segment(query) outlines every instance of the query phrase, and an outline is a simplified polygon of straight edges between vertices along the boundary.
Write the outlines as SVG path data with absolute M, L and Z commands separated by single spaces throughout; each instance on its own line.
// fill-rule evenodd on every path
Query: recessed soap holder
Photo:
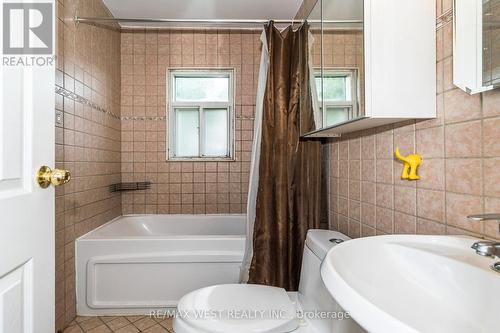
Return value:
M 498 273 L 500 273 L 500 262 L 496 262 L 498 263 L 494 263 L 491 267 L 491 269 Z

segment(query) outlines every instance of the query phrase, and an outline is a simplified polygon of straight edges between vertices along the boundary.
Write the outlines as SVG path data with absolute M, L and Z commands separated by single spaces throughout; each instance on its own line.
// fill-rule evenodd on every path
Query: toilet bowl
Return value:
M 196 290 L 184 296 L 178 303 L 177 314 L 173 322 L 174 332 L 179 333 L 282 333 L 288 332 L 301 333 L 330 333 L 335 328 L 335 333 L 352 332 L 359 332 L 355 323 L 349 319 L 343 319 L 342 325 L 338 325 L 338 315 L 343 312 L 330 295 L 323 283 L 320 274 L 320 265 L 329 249 L 338 244 L 350 238 L 338 232 L 323 230 L 309 230 L 307 236 L 303 254 L 301 275 L 298 292 L 287 292 L 283 289 L 269 286 L 248 284 L 239 284 L 217 285 Z M 342 332 L 335 327 L 344 327 Z

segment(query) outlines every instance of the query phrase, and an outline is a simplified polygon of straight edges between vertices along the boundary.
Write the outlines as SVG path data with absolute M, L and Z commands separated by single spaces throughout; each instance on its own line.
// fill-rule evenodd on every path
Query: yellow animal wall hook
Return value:
M 404 164 L 401 176 L 402 179 L 414 180 L 418 180 L 421 178 L 417 174 L 417 170 L 418 166 L 422 163 L 422 157 L 418 154 L 411 154 L 406 156 L 402 156 L 399 151 L 399 148 L 396 148 L 395 155 L 398 159 L 405 163 Z

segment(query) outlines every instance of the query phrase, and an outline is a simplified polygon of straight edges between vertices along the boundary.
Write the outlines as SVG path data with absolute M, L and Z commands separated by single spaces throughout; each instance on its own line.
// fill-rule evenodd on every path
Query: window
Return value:
M 234 102 L 233 70 L 209 69 L 200 69 L 184 70 L 170 69 L 169 76 L 169 159 L 227 159 L 233 157 L 233 146 L 234 128 L 233 124 Z
M 321 107 L 323 118 L 323 127 L 331 126 L 358 117 L 357 86 L 357 69 L 325 69 L 323 72 L 323 79 L 321 82 L 321 72 L 316 72 L 315 77 L 318 93 L 318 97 Z

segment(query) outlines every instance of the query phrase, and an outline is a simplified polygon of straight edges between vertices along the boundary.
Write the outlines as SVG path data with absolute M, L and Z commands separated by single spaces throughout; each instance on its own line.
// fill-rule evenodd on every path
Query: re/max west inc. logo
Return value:
M 54 51 L 54 6 L 53 2 L 11 2 L 3 0 L 2 8 L 3 52 L 2 66 L 52 66 L 55 60 Z

